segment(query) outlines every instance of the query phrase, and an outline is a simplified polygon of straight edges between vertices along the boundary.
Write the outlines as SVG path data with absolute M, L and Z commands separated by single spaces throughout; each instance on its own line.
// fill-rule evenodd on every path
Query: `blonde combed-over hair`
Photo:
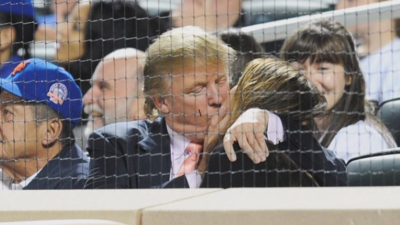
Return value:
M 189 26 L 177 28 L 168 31 L 161 35 L 147 50 L 147 54 L 144 69 L 144 92 L 146 99 L 144 110 L 148 116 L 154 115 L 155 106 L 152 99 L 156 97 L 161 97 L 165 95 L 171 83 L 172 74 L 174 70 L 179 68 L 183 69 L 187 66 L 195 64 L 197 65 L 216 66 L 226 66 L 226 72 L 228 73 L 230 64 L 234 57 L 235 51 L 226 45 L 224 42 L 214 35 L 208 33 L 197 27 Z

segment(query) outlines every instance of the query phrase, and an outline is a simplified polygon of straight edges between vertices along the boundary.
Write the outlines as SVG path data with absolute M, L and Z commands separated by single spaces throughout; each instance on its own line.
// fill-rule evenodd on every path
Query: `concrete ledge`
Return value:
M 48 220 L 75 219 L 96 219 L 113 221 L 131 225 L 141 224 L 141 211 L 146 208 L 206 194 L 222 190 L 216 189 L 200 189 L 196 190 L 184 189 L 167 189 L 163 190 L 151 189 L 149 190 L 81 190 L 59 191 L 0 191 L 0 197 L 1 201 L 0 208 L 0 222 L 23 221 Z
M 346 188 L 280 188 L 246 189 L 199 189 L 195 190 L 185 189 L 178 189 L 122 190 L 84 190 L 62 191 L 0 191 L 0 222 L 27 221 L 36 221 L 55 220 L 65 222 L 64 220 L 106 220 L 111 223 L 134 224 L 143 225 L 174 224 L 203 225 L 212 224 L 231 225 L 242 224 L 305 225 L 386 225 L 398 224 L 400 220 L 400 187 L 350 187 Z
M 400 187 L 376 187 L 350 188 L 281 188 L 259 189 L 230 189 L 168 204 L 145 209 L 142 216 L 142 224 L 146 225 L 165 224 L 183 224 L 198 225 L 217 224 L 221 225 L 252 224 L 297 225 L 375 225 L 398 224 L 400 220 Z
M 34 221 L 14 222 L 0 222 L 0 225 L 127 225 L 120 223 L 111 221 L 103 220 L 77 220 L 73 219 L 71 220 L 42 220 Z

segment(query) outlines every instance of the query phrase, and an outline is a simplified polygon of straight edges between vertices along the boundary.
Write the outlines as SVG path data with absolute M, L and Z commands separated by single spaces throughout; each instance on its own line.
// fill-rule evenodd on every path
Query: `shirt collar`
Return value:
M 176 159 L 182 157 L 184 154 L 185 150 L 191 141 L 182 135 L 174 131 L 167 125 L 166 125 L 168 133 L 170 139 L 171 153 L 172 154 L 174 159 Z
M 21 190 L 27 186 L 39 173 L 42 170 L 39 170 L 28 178 L 24 180 L 17 184 L 13 183 L 11 185 L 11 189 L 14 190 Z

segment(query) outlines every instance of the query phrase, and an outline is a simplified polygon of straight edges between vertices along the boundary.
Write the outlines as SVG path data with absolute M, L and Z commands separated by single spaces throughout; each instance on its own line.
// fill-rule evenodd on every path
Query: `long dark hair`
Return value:
M 334 64 L 339 64 L 343 65 L 345 72 L 345 76 L 351 76 L 351 84 L 345 86 L 345 90 L 342 97 L 330 111 L 326 112 L 325 116 L 329 117 L 329 124 L 327 128 L 328 132 L 322 139 L 321 144 L 326 147 L 330 144 L 337 132 L 342 128 L 356 123 L 361 120 L 365 120 L 365 82 L 360 68 L 352 35 L 347 30 L 344 26 L 339 23 L 334 23 L 328 20 L 314 21 L 304 26 L 287 38 L 281 50 L 281 59 L 288 61 L 293 61 L 303 63 L 309 58 L 311 63 L 317 62 L 328 62 Z
M 373 115 L 369 103 L 365 101 L 365 81 L 359 63 L 354 41 L 352 35 L 344 26 L 337 22 L 333 22 L 329 20 L 319 20 L 308 24 L 302 27 L 297 31 L 288 37 L 282 47 L 280 54 L 281 59 L 290 62 L 296 62 L 303 63 L 309 58 L 311 63 L 318 62 L 328 62 L 334 64 L 341 64 L 344 68 L 346 77 L 350 77 L 351 83 L 346 86 L 342 97 L 331 110 L 325 112 L 324 118 L 328 118 L 327 134 L 323 136 L 321 143 L 324 147 L 328 147 L 339 130 L 345 127 L 356 123 L 361 120 L 364 121 L 368 118 L 369 123 L 382 134 L 389 146 L 393 143 L 393 139 L 390 134 L 381 122 Z
M 320 115 L 326 105 L 325 98 L 320 94 L 316 88 L 303 74 L 292 67 L 287 63 L 274 57 L 270 57 L 263 59 L 255 59 L 249 63 L 239 81 L 235 92 L 233 98 L 230 121 L 225 127 L 221 129 L 219 137 L 211 140 L 206 150 L 207 154 L 212 154 L 215 148 L 222 143 L 225 134 L 227 130 L 237 119 L 243 111 L 252 108 L 266 109 L 280 115 L 289 117 L 292 122 L 298 123 L 305 127 L 313 126 L 313 118 Z M 270 171 L 292 171 L 299 169 L 296 163 L 288 156 L 279 150 L 277 146 L 269 145 L 270 154 L 266 162 L 266 169 Z M 276 185 L 281 186 L 284 184 L 289 184 L 295 186 L 300 185 L 304 179 L 310 179 L 306 177 L 301 178 L 304 174 L 297 177 L 282 173 L 275 176 L 282 178 Z M 284 181 L 283 177 L 289 177 L 289 180 Z
M 244 70 L 247 64 L 251 61 L 257 58 L 261 58 L 264 52 L 262 47 L 255 39 L 251 34 L 245 33 L 237 29 L 229 29 L 229 30 L 218 33 L 219 37 L 227 44 L 236 51 L 236 58 L 231 67 L 232 71 L 230 86 L 232 87 L 236 85 Z
M 118 49 L 132 47 L 144 51 L 148 48 L 151 38 L 154 36 L 149 24 L 149 18 L 146 11 L 135 1 L 114 0 L 112 1 L 96 1 L 90 8 L 88 20 L 85 27 L 85 44 L 83 56 L 78 60 L 69 63 L 68 70 L 76 77 L 80 78 L 80 84 L 84 94 L 90 87 L 89 80 L 100 60 L 110 53 Z

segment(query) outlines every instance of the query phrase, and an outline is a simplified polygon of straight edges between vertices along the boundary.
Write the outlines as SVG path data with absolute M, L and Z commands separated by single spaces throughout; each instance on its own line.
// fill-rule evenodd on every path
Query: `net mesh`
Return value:
M 172 188 L 326 186 L 376 186 L 400 184 L 400 153 L 397 146 L 400 142 L 400 89 L 397 81 L 399 70 L 397 61 L 400 48 L 399 35 L 400 1 L 300 0 L 290 1 L 238 0 L 6 0 L 0 2 L 0 87 L 1 112 L 0 142 L 1 184 L 3 190 L 22 189 Z

